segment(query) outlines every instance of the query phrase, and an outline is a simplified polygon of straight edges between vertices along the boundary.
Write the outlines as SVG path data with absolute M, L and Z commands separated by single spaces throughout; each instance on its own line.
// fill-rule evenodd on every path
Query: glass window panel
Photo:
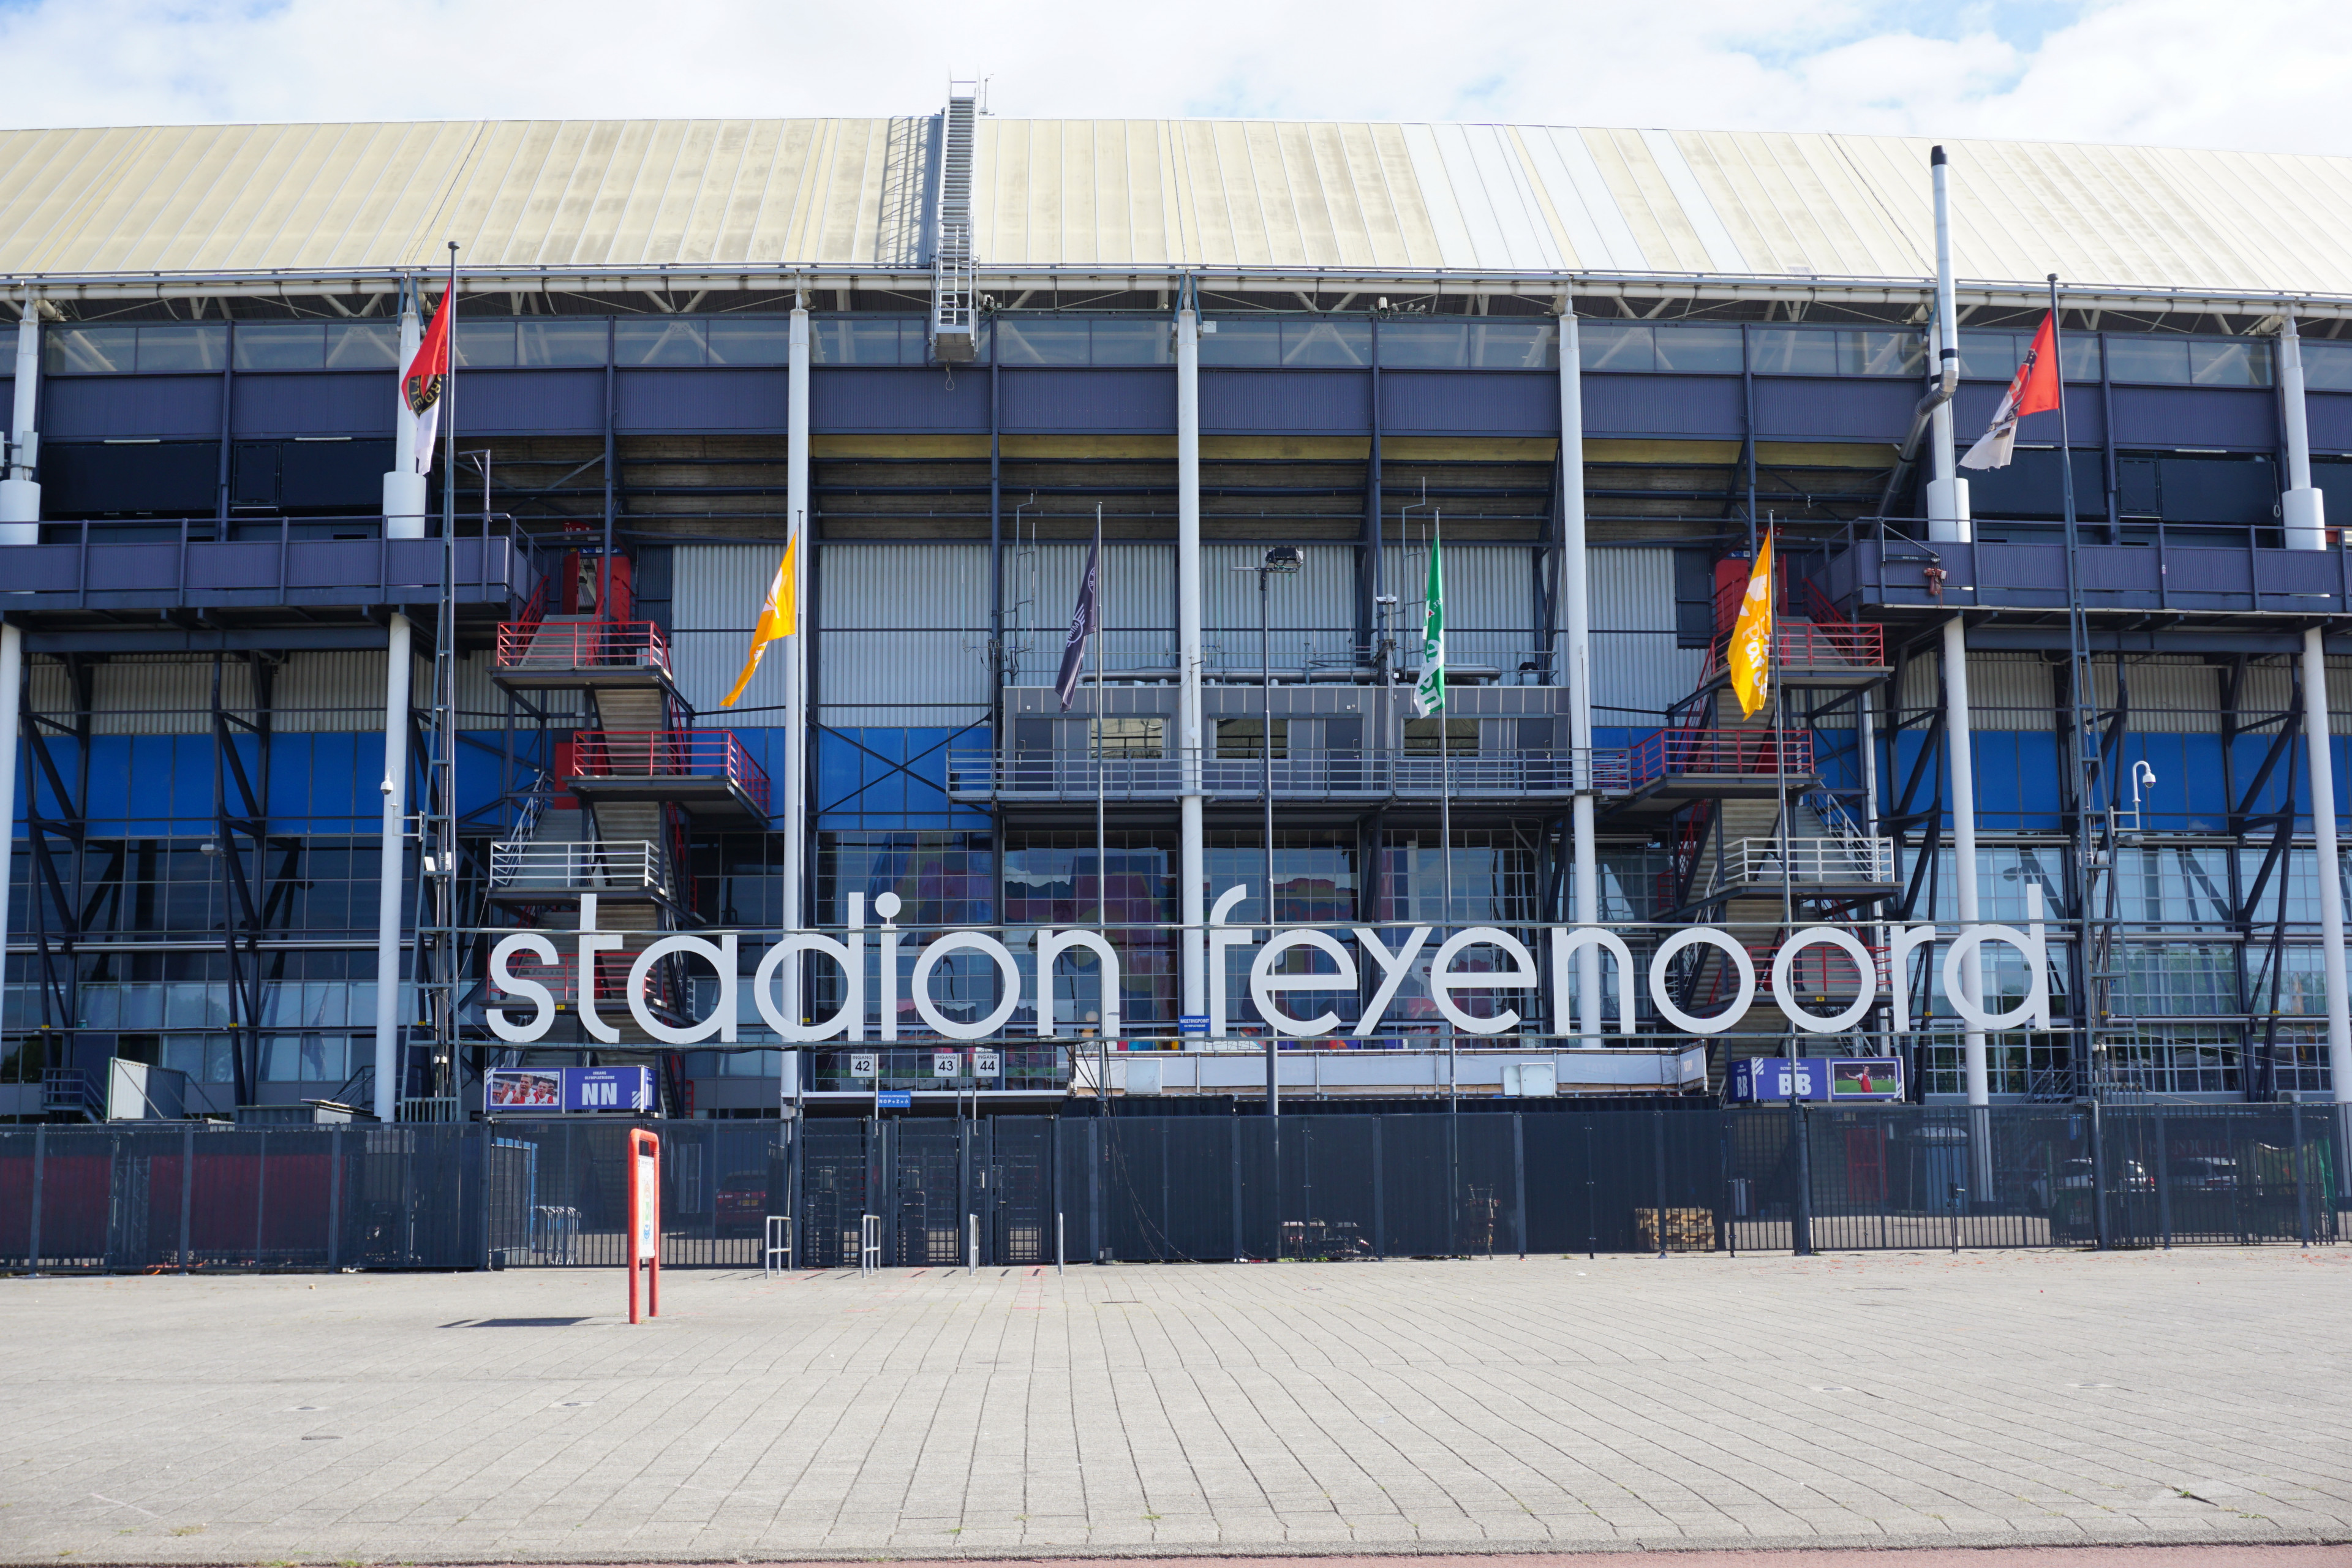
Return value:
M 518 321 L 518 363 L 532 366 L 602 366 L 606 359 L 608 323 L 601 319 L 558 320 Z
M 1221 319 L 1213 322 L 1214 332 L 1204 331 L 1200 339 L 1200 362 L 1204 366 L 1274 365 L 1280 362 L 1280 323 L 1276 321 Z
M 160 1056 L 160 1065 L 171 1070 L 182 1072 L 193 1082 L 205 1082 L 205 1037 L 200 1035 L 175 1035 L 163 1037 Z
M 457 325 L 457 362 L 460 367 L 484 368 L 510 367 L 516 363 L 515 323 L 511 321 L 471 321 L 462 315 Z
M 707 338 L 702 321 L 675 319 L 633 319 L 614 323 L 614 363 L 622 365 L 702 365 L 707 359 Z
M 1625 372 L 1649 372 L 1658 368 L 1654 330 L 1650 325 L 1618 321 L 1600 321 L 1580 324 L 1580 358 L 1583 370 Z
M 2101 343 L 2097 336 L 2085 332 L 2076 332 L 2066 336 L 2062 344 L 2063 379 L 2073 382 L 2096 382 L 2101 376 Z
M 1384 321 L 1380 330 L 1381 364 L 1405 368 L 1458 368 L 1468 364 L 1469 330 L 1466 323 L 1455 321 L 1397 320 Z
M 1267 736 L 1266 720 L 1255 718 L 1216 720 L 1214 723 L 1216 756 L 1228 761 L 1264 759 Z M 1287 756 L 1287 719 L 1276 718 L 1272 721 L 1272 757 L 1281 761 Z
M 81 1026 L 93 1029 L 110 1030 L 120 1027 L 120 987 L 110 984 L 87 984 L 81 989 Z
M 1172 331 L 1166 320 L 1153 319 L 1134 321 L 1097 321 L 1091 323 L 1091 363 L 1097 365 L 1160 365 L 1172 363 Z
M 2029 340 L 2020 335 L 2007 332 L 1963 331 L 1958 334 L 1961 374 L 1964 378 L 2007 381 L 2013 376 Z
M 226 321 L 144 326 L 138 329 L 138 369 L 143 374 L 184 372 L 218 372 L 226 363 L 229 329 Z
M 783 365 L 789 362 L 790 327 L 789 318 L 746 317 L 713 320 L 707 324 L 710 363 L 733 365 Z
M 812 322 L 812 363 L 894 365 L 900 362 L 901 323 L 894 319 L 863 320 L 835 318 Z
M 1754 357 L 1752 368 L 1758 374 L 1828 375 L 1839 374 L 1839 332 L 1802 328 L 1757 328 L 1749 332 L 1750 352 Z
M 2352 391 L 2352 342 L 2305 342 L 2300 344 L 2306 390 Z
M 398 368 L 399 327 L 394 321 L 327 323 L 325 363 L 329 369 L 370 369 Z M 142 355 L 143 366 L 148 348 L 142 338 Z
M 323 368 L 325 361 L 325 325 L 320 322 L 245 322 L 237 324 L 234 336 L 235 366 L 240 370 L 298 370 Z
M 164 1024 L 164 998 L 158 987 L 148 984 L 132 984 L 121 988 L 119 1026 L 127 1029 L 154 1029 Z
M 125 327 L 50 327 L 45 334 L 47 370 L 55 373 L 90 374 L 128 374 L 134 370 L 138 328 Z
M 219 1084 L 232 1084 L 235 1080 L 234 1040 L 229 1037 L 213 1036 L 206 1037 L 205 1082 Z
M 1843 331 L 1839 333 L 1841 359 L 1845 374 L 1916 376 L 1924 374 L 1926 360 L 1924 338 L 1916 331 Z
M 1113 759 L 1149 759 L 1161 757 L 1163 751 L 1164 720 L 1156 717 L 1129 718 L 1107 717 L 1097 721 L 1098 733 L 1095 740 L 1100 755 Z
M 2109 373 L 2114 381 L 2166 384 L 2187 384 L 2189 380 L 2189 345 L 2186 340 L 2135 336 L 2118 336 L 2106 339 Z
M 997 321 L 1000 362 L 1009 365 L 1083 365 L 1088 363 L 1089 336 L 1087 321 L 1044 318 L 1027 318 L 1017 321 L 1000 317 Z
M 1371 359 L 1371 329 L 1367 320 L 1286 320 L 1280 324 L 1284 364 L 1300 367 L 1353 367 L 1368 365 Z
M 1540 320 L 1472 322 L 1469 334 L 1469 358 L 1473 366 L 1494 369 L 1539 369 L 1557 366 L 1557 331 L 1554 324 Z
M 2189 343 L 2189 373 L 2191 383 L 2201 385 L 2264 386 L 2271 384 L 2271 347 L 2267 342 L 2242 339 L 2224 341 L 2193 341 Z
M 315 1083 L 339 1083 L 347 1076 L 345 1066 L 348 1051 L 348 1041 L 344 1037 L 312 1034 L 302 1037 L 300 1070 L 301 1081 Z
M 300 1082 L 302 1036 L 270 1036 L 263 1040 L 263 1081 L 276 1083 Z
M 1737 325 L 1692 324 L 1688 325 L 1661 325 L 1654 330 L 1657 370 L 1691 374 L 1739 374 L 1744 366 L 1744 330 Z

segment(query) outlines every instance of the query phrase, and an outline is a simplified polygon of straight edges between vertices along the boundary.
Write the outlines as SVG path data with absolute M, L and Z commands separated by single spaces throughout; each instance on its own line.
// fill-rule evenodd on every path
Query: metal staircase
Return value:
M 930 327 L 931 358 L 945 364 L 971 363 L 977 353 L 976 261 L 972 237 L 971 195 L 975 152 L 979 84 L 975 81 L 951 81 L 945 110 L 934 227 L 933 301 Z

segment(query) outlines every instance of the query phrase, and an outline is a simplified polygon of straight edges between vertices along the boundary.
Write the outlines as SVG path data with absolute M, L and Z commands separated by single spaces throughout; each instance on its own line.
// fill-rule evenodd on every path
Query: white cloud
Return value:
M 1182 8 L 1041 4 L 870 5 L 720 0 L 653 6 L 604 0 L 425 0 L 385 11 L 330 0 L 234 5 L 146 0 L 0 0 L 0 49 L 10 88 L 0 116 L 16 125 L 289 120 L 929 113 L 952 69 L 990 71 L 993 110 L 1002 115 L 1148 117 L 1213 113 L 1307 118 L 1515 120 L 1580 124 L 1865 131 L 2352 153 L 2352 127 L 2339 107 L 2352 89 L 2352 7 L 2314 0 L 2091 0 L 2079 5 L 1963 5 L 1942 18 L 1868 0 L 1692 0 L 1412 5 L 1370 0 L 1347 7 L 1209 0 Z

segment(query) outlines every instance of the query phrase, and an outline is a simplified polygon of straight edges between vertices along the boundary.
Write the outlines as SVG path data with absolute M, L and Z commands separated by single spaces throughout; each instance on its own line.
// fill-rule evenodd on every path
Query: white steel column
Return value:
M 389 618 L 380 857 L 373 1108 L 378 1120 L 388 1123 L 396 1118 L 400 1084 L 401 937 L 404 925 L 405 796 L 413 670 L 412 622 L 396 612 Z M 389 539 L 421 539 L 424 535 L 427 477 L 415 471 L 415 421 L 405 402 L 400 382 L 422 341 L 415 293 L 404 296 L 394 391 L 395 463 L 383 483 L 385 537 Z
M 28 289 L 22 297 L 16 350 L 13 417 L 9 426 L 11 463 L 0 471 L 0 545 L 38 542 L 39 488 L 32 476 L 39 373 L 40 336 L 37 299 Z M 19 738 L 19 703 L 22 671 L 22 634 L 18 626 L 0 624 L 0 952 L 8 931 L 8 874 L 15 844 L 16 784 Z
M 1942 667 L 1946 708 L 1946 737 L 1950 781 L 1958 922 L 1964 932 L 1979 921 L 1972 755 L 1964 623 L 1955 616 L 1942 626 Z M 1972 1108 L 1989 1105 L 1989 1079 L 1984 1032 L 1971 1028 L 1964 1033 L 1964 1059 L 1968 1101 Z M 1982 953 L 1962 967 L 1963 994 L 1980 1012 L 1982 1002 Z
M 1968 480 L 1958 477 L 1952 401 L 1948 396 L 1931 412 L 1930 438 L 1933 477 L 1926 486 L 1930 541 L 1965 542 L 1973 539 Z M 1948 370 L 1958 375 L 1957 318 L 1951 256 L 1948 197 L 1947 162 L 1940 145 L 1931 154 L 1937 270 L 1934 368 L 1939 376 Z
M 2322 631 L 2315 626 L 2305 631 L 2301 654 L 2305 736 L 2313 816 L 2333 1099 L 2340 1106 L 2352 1105 L 2352 993 L 2347 993 L 2344 902 L 2336 828 L 2326 672 Z M 2291 313 L 2284 318 L 2280 332 L 2280 367 L 2288 464 L 2288 487 L 2281 500 L 2287 547 L 2318 552 L 2326 547 L 2324 497 L 2311 483 L 2304 376 L 2295 322 Z
M 805 648 L 814 631 L 806 588 L 810 576 L 814 531 L 808 526 L 811 463 L 809 388 L 810 321 L 805 290 L 797 293 L 790 320 L 788 384 L 788 538 L 793 542 L 794 580 L 791 585 L 795 618 L 794 636 L 783 639 L 786 666 L 786 775 L 784 785 L 783 924 L 788 931 L 803 928 L 807 834 L 805 795 L 808 703 Z M 786 1012 L 796 1020 L 800 1018 L 795 966 L 787 966 Z
M 1574 881 L 1574 920 L 1580 925 L 1597 925 L 1601 919 L 1591 754 L 1593 745 L 1590 605 L 1587 563 L 1580 340 L 1572 297 L 1564 294 L 1559 302 L 1559 338 L 1561 448 L 1559 560 L 1557 582 L 1559 623 L 1564 642 L 1556 668 L 1569 693 L 1570 744 L 1579 774 L 1571 802 L 1570 831 Z M 1590 942 L 1578 950 L 1578 976 L 1580 1046 L 1590 1050 L 1600 1047 L 1602 1018 L 1601 951 Z M 1620 984 L 1631 984 L 1630 976 L 1620 974 Z
M 1180 683 L 1178 741 L 1181 773 L 1180 818 L 1180 917 L 1184 927 L 1181 962 L 1182 1013 L 1196 1017 L 1208 1012 L 1205 938 L 1202 764 L 1203 744 L 1202 662 L 1198 398 L 1199 323 L 1197 299 L 1188 279 L 1181 290 L 1176 321 L 1178 539 L 1177 562 Z
M 37 437 L 36 421 L 40 365 L 40 335 L 37 298 L 27 290 L 21 299 L 16 349 L 13 416 L 9 428 L 10 463 L 0 473 L 0 544 L 38 542 L 39 488 L 33 476 Z M 12 726 L 9 742 L 13 763 L 14 731 Z

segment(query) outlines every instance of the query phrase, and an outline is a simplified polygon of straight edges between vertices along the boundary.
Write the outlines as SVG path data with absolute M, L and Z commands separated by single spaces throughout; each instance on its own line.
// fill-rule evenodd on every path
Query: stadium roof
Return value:
M 1320 289 L 1386 286 L 1550 293 L 1572 272 L 1577 292 L 1790 292 L 1914 300 L 1933 268 L 1927 141 L 1907 138 L 1484 125 L 1185 121 L 1035 121 L 982 120 L 971 200 L 982 286 L 1129 286 L 1189 271 L 1213 284 Z M 804 273 L 836 287 L 927 287 L 936 119 L 426 122 L 42 130 L 0 132 L 0 278 L 69 293 L 284 291 L 441 264 L 454 237 L 473 286 L 585 287 L 603 280 L 725 287 Z M 2025 142 L 1951 142 L 1956 270 L 1966 296 L 2021 301 L 2053 270 L 2081 297 L 2177 298 L 2186 309 L 2290 295 L 2352 309 L 2352 159 Z

